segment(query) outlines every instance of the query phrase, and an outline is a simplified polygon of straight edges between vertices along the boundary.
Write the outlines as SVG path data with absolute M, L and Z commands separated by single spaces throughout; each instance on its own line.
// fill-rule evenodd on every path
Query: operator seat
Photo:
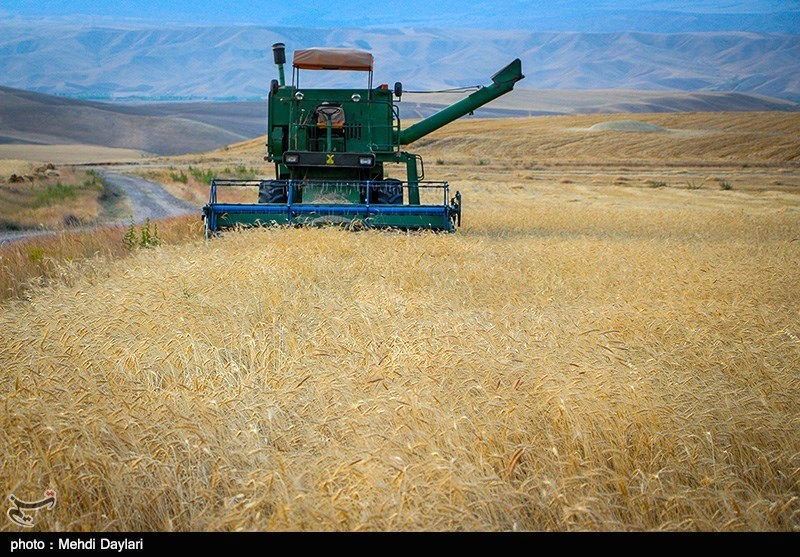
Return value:
M 337 129 L 343 128 L 345 124 L 345 113 L 343 107 L 331 104 L 327 102 L 323 102 L 315 111 L 317 122 L 317 127 L 325 129 L 327 126 L 328 119 L 330 119 L 332 128 Z

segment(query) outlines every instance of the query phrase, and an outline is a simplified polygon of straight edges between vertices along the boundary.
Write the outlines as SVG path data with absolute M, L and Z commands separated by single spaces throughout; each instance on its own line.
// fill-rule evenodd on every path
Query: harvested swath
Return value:
M 671 133 L 596 133 L 586 131 L 593 126 L 631 120 L 630 114 L 611 115 L 607 114 L 503 119 L 486 119 L 464 118 L 451 124 L 413 144 L 413 150 L 422 154 L 429 164 L 440 158 L 450 164 L 469 165 L 481 160 L 519 165 L 544 163 L 566 166 L 572 163 L 589 164 L 707 165 L 712 164 L 776 164 L 800 162 L 800 153 L 796 139 L 800 134 L 800 113 L 763 112 L 759 113 L 690 113 L 637 115 L 642 121 L 667 129 Z M 218 151 L 209 155 L 208 160 L 221 159 L 227 156 L 241 157 L 250 160 L 264 153 L 264 138 L 230 146 L 229 151 Z
M 626 120 L 620 120 L 611 122 L 603 122 L 592 125 L 588 130 L 593 131 L 632 132 L 637 133 L 662 133 L 668 130 L 658 125 L 640 121 Z
M 28 495 L 54 485 L 60 494 L 57 510 L 37 515 L 39 529 L 108 530 L 795 530 L 800 528 L 800 340 L 800 221 L 796 196 L 641 188 L 594 188 L 565 183 L 532 189 L 467 183 L 470 217 L 455 235 L 349 232 L 336 229 L 270 229 L 231 233 L 219 240 L 145 250 L 59 287 L 33 292 L 29 301 L 6 302 L 0 313 L 0 389 L 5 410 L 0 415 L 0 451 L 7 457 L 0 471 L 2 492 Z

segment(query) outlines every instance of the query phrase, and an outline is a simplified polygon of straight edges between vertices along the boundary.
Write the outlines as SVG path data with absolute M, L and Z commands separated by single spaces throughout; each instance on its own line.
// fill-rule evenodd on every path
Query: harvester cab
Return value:
M 523 77 L 520 60 L 516 59 L 492 77 L 492 84 L 478 89 L 471 95 L 403 130 L 398 105 L 403 93 L 402 84 L 373 86 L 373 57 L 371 53 L 356 49 L 314 48 L 293 51 L 291 85 L 285 82 L 285 45 L 278 43 L 273 46 L 274 60 L 278 68 L 278 79 L 271 82 L 267 103 L 267 135 L 265 160 L 274 164 L 275 179 L 250 180 L 212 179 L 209 202 L 203 208 L 207 237 L 224 228 L 244 225 L 359 224 L 366 227 L 454 231 L 461 221 L 461 196 L 458 192 L 451 198 L 448 182 L 425 180 L 422 157 L 404 150 L 405 146 L 506 93 Z M 325 70 L 360 72 L 366 74 L 366 87 L 361 89 L 307 88 L 301 85 L 301 72 Z M 217 201 L 219 187 L 248 186 L 258 190 L 258 203 L 230 203 Z

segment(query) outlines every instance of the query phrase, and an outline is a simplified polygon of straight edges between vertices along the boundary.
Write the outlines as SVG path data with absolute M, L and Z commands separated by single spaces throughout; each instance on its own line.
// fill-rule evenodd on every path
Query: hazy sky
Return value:
M 368 3 L 361 0 L 252 0 L 242 1 L 200 0 L 74 0 L 3 0 L 0 6 L 0 16 L 7 22 L 22 18 L 71 18 L 83 23 L 98 24 L 128 20 L 154 24 L 187 23 L 208 25 L 225 24 L 247 24 L 310 27 L 359 27 L 374 26 L 389 27 L 402 26 L 514 28 L 564 30 L 592 30 L 598 27 L 597 18 L 607 16 L 605 23 L 610 27 L 635 29 L 652 23 L 653 14 L 644 16 L 643 11 L 694 14 L 691 26 L 719 26 L 714 16 L 724 15 L 727 27 L 747 26 L 747 18 L 736 19 L 737 14 L 768 14 L 772 12 L 800 10 L 800 0 L 696 0 L 692 1 L 658 0 L 604 0 L 593 2 L 582 0 L 418 0 L 406 0 L 390 3 Z M 364 10 L 369 5 L 379 6 L 374 10 Z

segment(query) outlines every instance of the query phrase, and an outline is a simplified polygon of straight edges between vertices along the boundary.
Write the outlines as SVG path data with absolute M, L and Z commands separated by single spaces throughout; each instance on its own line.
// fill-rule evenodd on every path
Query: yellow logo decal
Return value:
M 335 164 L 334 159 L 334 155 L 332 154 L 327 154 L 327 158 L 326 163 L 327 165 L 331 165 Z

